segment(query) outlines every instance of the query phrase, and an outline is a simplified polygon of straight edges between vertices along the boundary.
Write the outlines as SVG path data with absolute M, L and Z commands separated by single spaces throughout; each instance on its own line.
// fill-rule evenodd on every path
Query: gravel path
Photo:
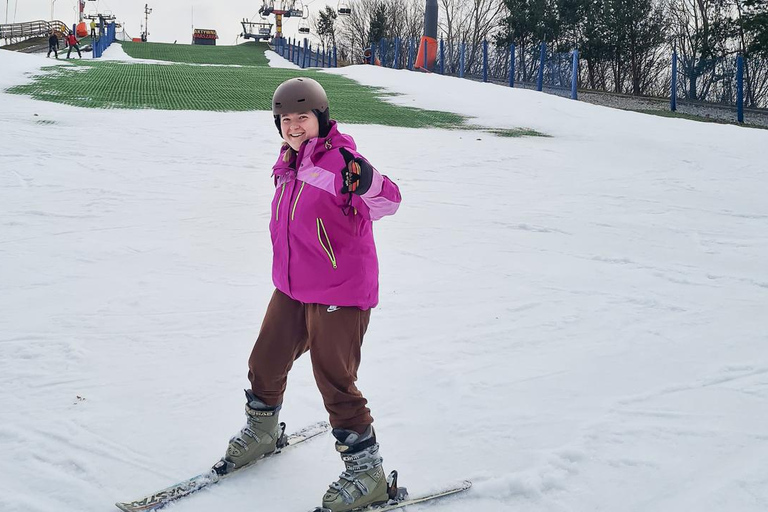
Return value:
M 670 99 L 639 97 L 617 94 L 579 91 L 578 99 L 589 103 L 627 110 L 640 111 L 650 111 L 650 110 L 670 113 Z M 737 110 L 735 105 L 721 105 L 699 102 L 693 102 L 677 99 L 677 112 L 719 122 L 735 123 L 737 119 Z M 744 124 L 768 128 L 768 109 L 744 109 Z M 544 92 L 570 97 L 570 89 L 544 87 Z M 535 85 L 521 84 L 524 87 L 534 89 Z
M 585 102 L 620 109 L 636 111 L 656 111 L 670 113 L 670 99 L 639 97 L 619 94 L 598 92 L 579 91 L 578 99 Z M 735 105 L 722 105 L 700 102 L 692 102 L 678 99 L 676 112 L 718 122 L 737 123 L 737 111 Z M 768 128 L 768 109 L 744 109 L 744 124 L 756 127 Z M 544 92 L 570 98 L 570 88 L 548 87 L 544 86 Z M 537 84 L 516 82 L 515 87 L 531 89 L 535 89 Z M 506 84 L 506 82 L 494 81 L 495 83 Z

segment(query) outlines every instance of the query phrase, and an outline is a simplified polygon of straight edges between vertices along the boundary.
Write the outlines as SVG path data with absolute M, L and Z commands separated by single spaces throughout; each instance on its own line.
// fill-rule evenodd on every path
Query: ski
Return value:
M 289 435 L 283 434 L 278 442 L 277 450 L 243 467 L 227 472 L 222 461 L 217 462 L 209 471 L 173 485 L 142 498 L 128 502 L 119 502 L 115 504 L 119 509 L 125 512 L 149 512 L 158 510 L 171 503 L 216 483 L 229 476 L 239 473 L 265 459 L 280 453 L 287 449 L 298 445 L 330 430 L 330 425 L 326 422 L 318 422 Z M 281 422 L 281 428 L 285 431 L 285 424 Z
M 386 512 L 395 510 L 409 506 L 427 502 L 431 502 L 469 490 L 472 485 L 471 481 L 467 480 L 439 491 L 413 497 L 409 496 L 407 489 L 404 487 L 397 487 L 397 471 L 392 471 L 388 478 L 390 498 L 386 503 L 359 508 L 350 512 Z M 331 512 L 321 507 L 317 507 L 310 512 Z

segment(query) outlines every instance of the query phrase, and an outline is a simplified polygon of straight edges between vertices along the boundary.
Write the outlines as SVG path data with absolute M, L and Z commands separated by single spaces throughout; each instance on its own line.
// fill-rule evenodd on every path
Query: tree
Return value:
M 336 36 L 341 58 L 353 63 L 362 62 L 364 49 L 369 47 L 371 43 L 376 43 L 383 38 L 391 41 L 398 37 L 404 44 L 414 38 L 418 38 L 423 34 L 424 8 L 423 2 L 418 0 L 356 0 L 352 6 L 352 13 L 348 16 L 341 17 L 338 21 Z M 400 51 L 401 66 L 409 53 Z
M 527 81 L 528 75 L 533 73 L 534 58 L 528 66 L 525 61 L 526 51 L 542 42 L 553 41 L 559 35 L 557 19 L 558 14 L 556 5 L 552 5 L 551 0 L 504 0 L 507 16 L 501 19 L 500 29 L 495 38 L 495 45 L 506 47 L 513 43 L 518 47 L 521 57 L 521 68 L 523 81 Z
M 729 52 L 732 22 L 732 6 L 725 0 L 670 0 L 669 10 L 672 20 L 672 36 L 680 56 L 680 70 L 688 80 L 686 96 L 692 99 L 705 99 L 716 77 L 717 60 Z
M 606 19 L 608 31 L 609 51 L 613 53 L 615 92 L 622 92 L 625 79 L 624 73 L 627 66 L 631 85 L 631 93 L 637 95 L 642 93 L 643 77 L 646 73 L 646 68 L 649 62 L 653 63 L 653 55 L 658 47 L 664 43 L 666 36 L 663 9 L 659 6 L 654 6 L 653 0 L 606 0 Z
M 370 16 L 370 19 L 368 35 L 368 44 L 371 45 L 377 43 L 388 36 L 389 28 L 389 22 L 387 10 L 387 6 L 383 3 L 378 3 L 374 8 Z
M 338 15 L 337 15 L 336 10 L 329 6 L 326 6 L 325 10 L 320 11 L 314 23 L 314 31 L 320 39 L 324 47 L 329 47 L 336 46 L 336 30 L 335 23 Z
M 750 34 L 752 40 L 746 50 L 748 53 L 757 54 L 763 57 L 768 57 L 768 4 L 763 0 L 744 0 L 744 30 Z

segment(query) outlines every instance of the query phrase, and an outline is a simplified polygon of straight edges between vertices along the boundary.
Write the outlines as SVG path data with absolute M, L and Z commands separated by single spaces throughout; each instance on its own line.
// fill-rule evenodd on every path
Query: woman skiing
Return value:
M 396 212 L 401 199 L 398 187 L 369 164 L 357 151 L 353 138 L 339 132 L 335 121 L 330 120 L 327 95 L 319 83 L 308 78 L 293 78 L 281 84 L 273 95 L 272 109 L 277 129 L 284 142 L 273 171 L 276 189 L 272 205 L 270 228 L 273 247 L 272 275 L 275 289 L 249 360 L 250 389 L 246 391 L 246 426 L 231 440 L 222 463 L 231 471 L 274 451 L 282 433 L 278 420 L 288 373 L 295 359 L 309 351 L 314 375 L 329 415 L 336 443 L 346 470 L 322 498 L 323 511 L 344 512 L 388 500 L 387 483 L 367 401 L 355 385 L 363 341 L 372 309 L 378 303 L 378 264 L 371 222 Z

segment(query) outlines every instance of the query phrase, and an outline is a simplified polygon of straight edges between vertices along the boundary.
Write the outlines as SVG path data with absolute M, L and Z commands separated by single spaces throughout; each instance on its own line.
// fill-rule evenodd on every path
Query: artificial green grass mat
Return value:
M 32 83 L 11 88 L 8 92 L 31 96 L 36 99 L 83 107 L 101 108 L 225 111 L 271 110 L 271 96 L 279 84 L 292 77 L 307 76 L 315 79 L 323 85 L 328 94 L 332 118 L 343 122 L 408 127 L 466 128 L 463 117 L 452 113 L 397 106 L 383 101 L 379 97 L 384 91 L 362 85 L 345 77 L 314 71 L 248 66 L 244 67 L 202 66 L 182 64 L 149 64 L 77 60 L 66 66 L 44 67 L 44 73 L 33 77 Z
M 248 42 L 235 46 L 219 46 L 155 43 L 144 43 L 122 42 L 123 49 L 130 57 L 138 59 L 147 59 L 182 63 L 232 65 L 257 66 L 268 66 L 268 60 L 264 53 L 268 48 L 267 43 Z

